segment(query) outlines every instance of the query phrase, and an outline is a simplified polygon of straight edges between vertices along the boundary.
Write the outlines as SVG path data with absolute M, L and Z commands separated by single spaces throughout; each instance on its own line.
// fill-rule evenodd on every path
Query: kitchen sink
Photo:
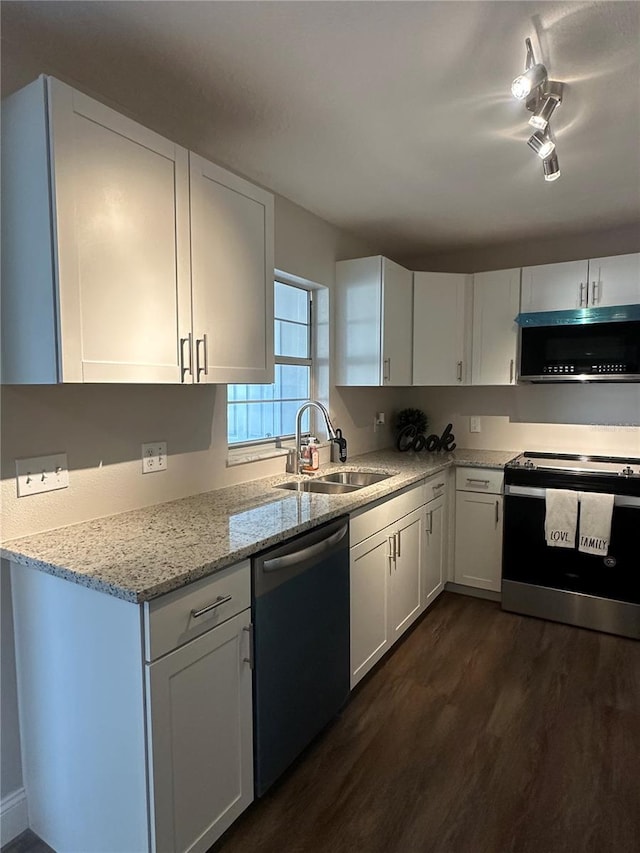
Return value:
M 297 481 L 292 481 L 276 485 L 275 488 L 285 489 L 300 492 L 327 494 L 344 494 L 352 492 L 362 487 L 361 485 L 350 484 L 339 482 L 328 482 L 317 479 Z
M 356 471 L 342 471 L 321 476 L 317 478 L 317 481 L 321 481 L 326 483 L 343 484 L 360 488 L 374 484 L 389 478 L 394 475 L 384 473 L 380 473 Z

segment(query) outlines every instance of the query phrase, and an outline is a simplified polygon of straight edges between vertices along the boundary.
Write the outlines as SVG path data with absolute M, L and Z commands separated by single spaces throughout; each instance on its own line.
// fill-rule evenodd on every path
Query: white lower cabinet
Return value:
M 250 610 L 242 613 L 148 666 L 146 679 L 149 704 L 150 756 L 150 778 L 154 817 L 155 851 L 205 852 L 253 800 L 252 762 L 252 738 L 251 671 L 248 665 L 248 632 L 250 628 Z
M 422 585 L 422 608 L 427 607 L 443 591 L 445 580 L 445 540 L 447 532 L 446 518 L 446 496 L 443 495 L 429 502 L 425 508 L 425 528 Z
M 502 540 L 502 513 L 503 509 L 502 484 L 502 472 L 470 468 L 459 468 L 456 473 L 457 481 L 455 526 L 455 548 L 454 579 L 456 583 L 496 592 L 501 590 Z
M 355 686 L 444 588 L 444 545 L 446 533 L 445 512 L 445 479 L 441 474 L 436 482 L 431 480 L 356 516 L 351 524 L 350 579 L 351 611 L 351 687 Z
M 393 558 L 389 560 L 389 591 L 390 595 L 389 608 L 390 626 L 389 637 L 392 644 L 398 639 L 417 617 L 421 611 L 421 578 L 424 526 L 424 509 L 420 508 L 392 525 L 391 543 L 393 547 Z
M 59 853 L 204 853 L 253 800 L 252 690 L 250 636 L 250 565 L 247 561 L 139 606 L 24 566 L 12 566 L 12 580 L 23 769 L 31 829 Z

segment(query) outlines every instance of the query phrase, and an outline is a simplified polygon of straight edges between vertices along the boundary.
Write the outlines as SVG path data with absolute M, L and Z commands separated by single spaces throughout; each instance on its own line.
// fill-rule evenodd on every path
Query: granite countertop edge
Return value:
M 319 475 L 342 470 L 381 470 L 392 475 L 379 483 L 344 495 L 325 495 L 276 490 L 275 485 L 295 479 L 307 479 L 302 475 L 282 474 L 123 513 L 76 524 L 2 543 L 1 556 L 15 563 L 35 569 L 136 604 L 141 604 L 219 571 L 319 525 L 367 507 L 452 466 L 501 468 L 518 453 L 508 451 L 460 450 L 445 454 L 403 453 L 387 450 L 358 455 L 344 464 L 328 464 L 321 467 Z M 180 543 L 186 528 L 193 532 L 190 541 Z M 275 519 L 271 510 L 277 505 L 279 518 Z M 120 542 L 120 548 L 115 547 L 113 540 Z

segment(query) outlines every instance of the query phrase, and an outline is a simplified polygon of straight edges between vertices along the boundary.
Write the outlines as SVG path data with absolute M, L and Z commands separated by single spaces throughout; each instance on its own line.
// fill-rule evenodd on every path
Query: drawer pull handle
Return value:
M 436 489 L 444 488 L 445 484 L 444 482 L 436 484 L 433 488 Z
M 193 609 L 191 611 L 191 615 L 193 618 L 197 618 L 232 600 L 231 594 L 226 596 L 218 596 L 215 602 L 212 603 L 199 610 Z
M 490 480 L 486 479 L 468 478 L 466 478 L 466 482 L 469 483 L 478 483 L 486 485 L 489 485 L 490 481 Z

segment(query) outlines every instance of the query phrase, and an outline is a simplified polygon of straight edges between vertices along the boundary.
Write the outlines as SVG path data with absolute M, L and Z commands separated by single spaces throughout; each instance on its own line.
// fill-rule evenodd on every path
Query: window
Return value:
M 275 380 L 272 385 L 260 385 L 232 384 L 228 386 L 227 425 L 229 445 L 270 440 L 295 434 L 295 415 L 301 404 L 312 397 L 312 292 L 280 281 L 275 281 L 274 304 L 275 324 L 274 328 Z M 302 423 L 303 432 L 309 432 L 309 412 L 305 412 Z

